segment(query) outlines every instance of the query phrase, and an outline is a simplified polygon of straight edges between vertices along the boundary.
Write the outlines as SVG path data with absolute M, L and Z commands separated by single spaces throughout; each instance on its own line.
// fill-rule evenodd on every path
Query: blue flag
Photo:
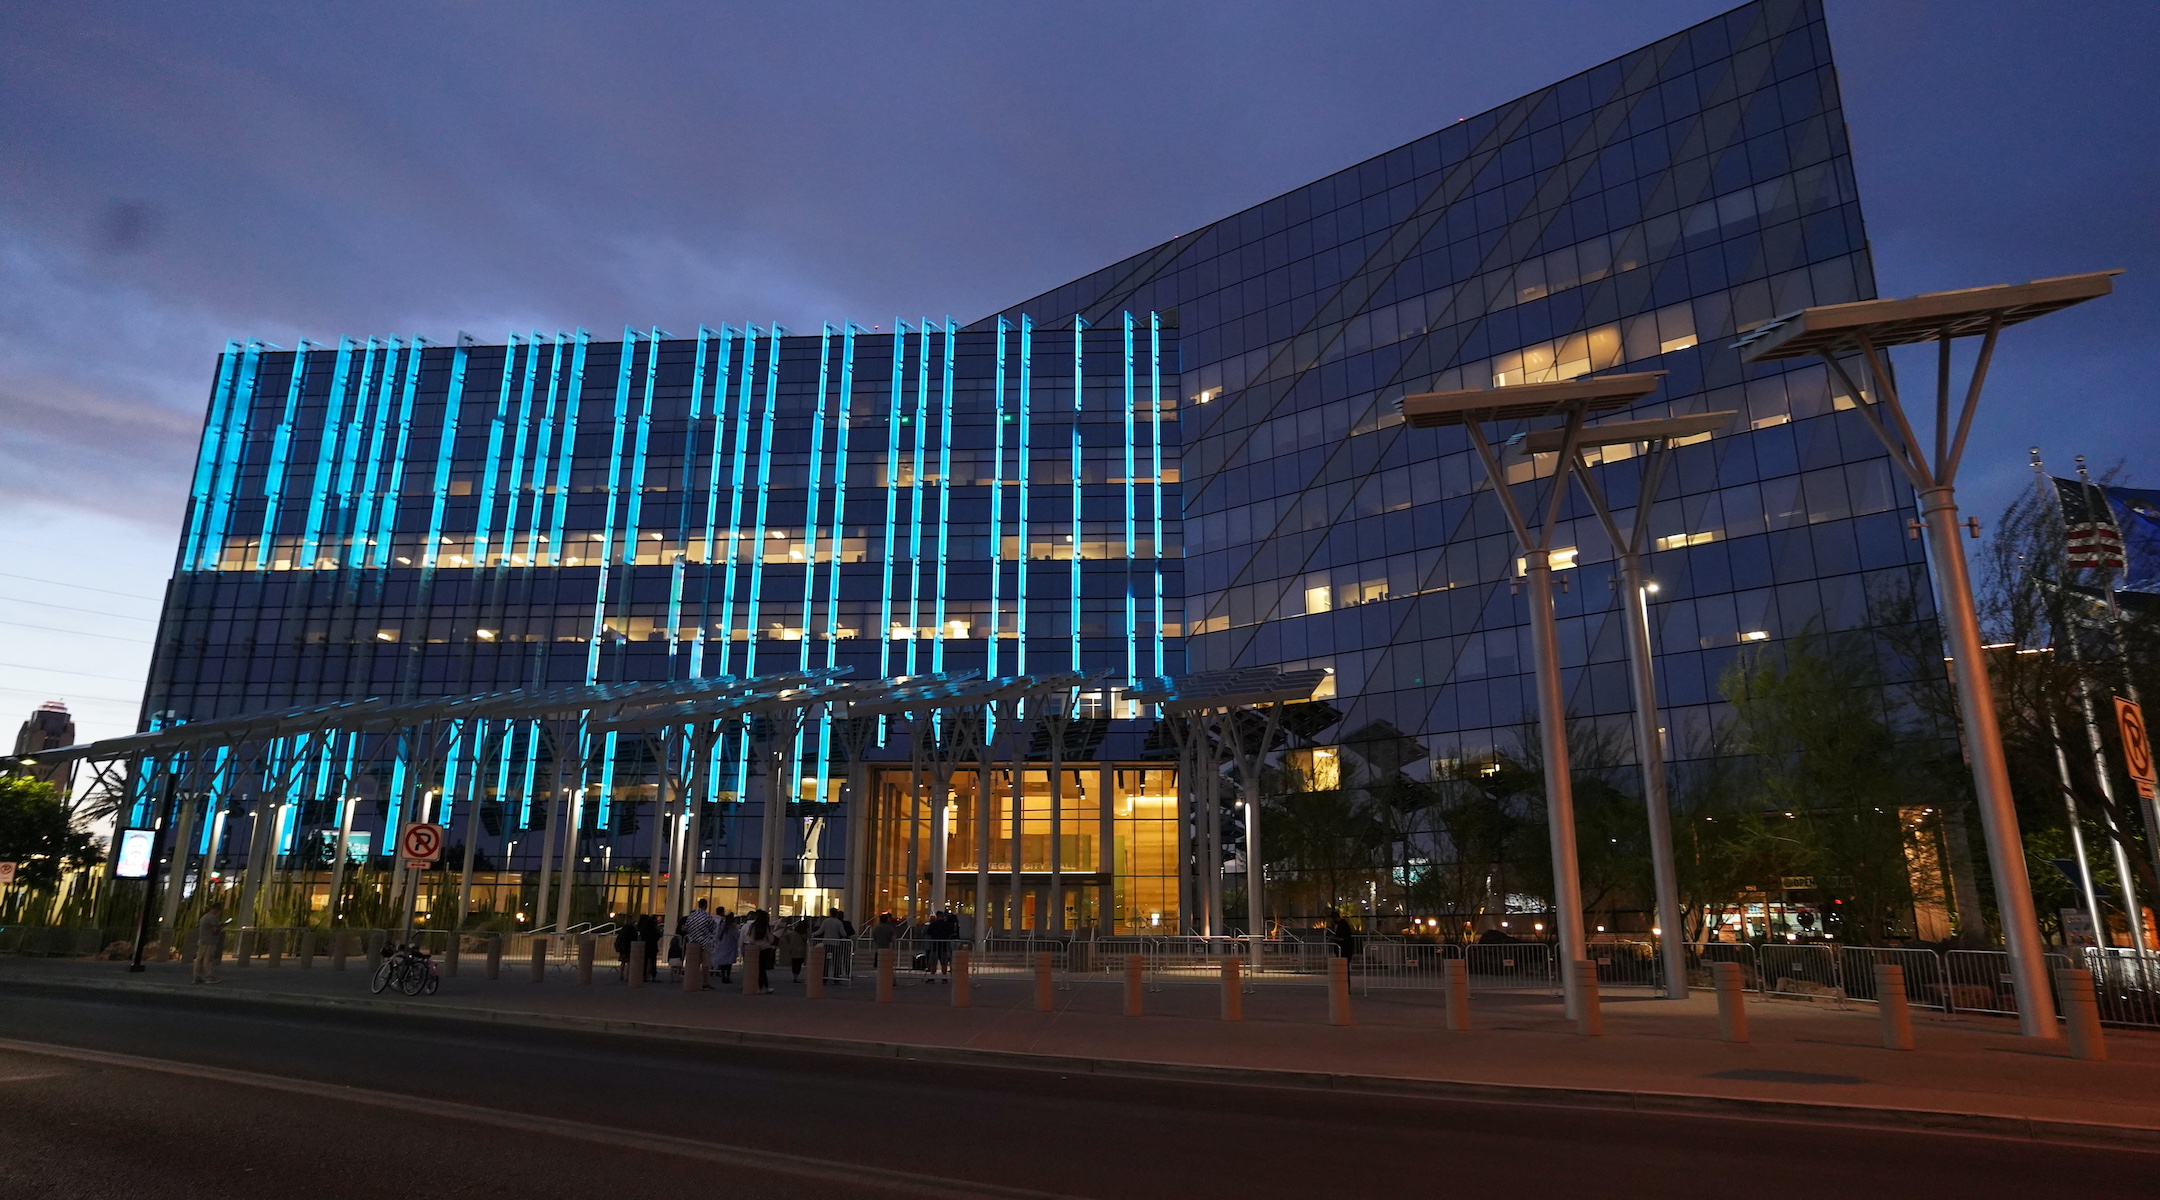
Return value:
M 2104 491 L 2115 514 L 2124 545 L 2126 590 L 2160 593 L 2160 490 L 2119 487 L 2105 487 Z

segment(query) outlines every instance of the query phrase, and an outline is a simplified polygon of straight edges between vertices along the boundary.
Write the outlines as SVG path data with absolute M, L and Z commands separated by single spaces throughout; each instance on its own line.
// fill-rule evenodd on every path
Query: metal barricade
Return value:
M 1662 990 L 1665 981 L 1662 959 L 1657 944 L 1653 942 L 1615 940 L 1590 942 L 1585 948 L 1586 957 L 1595 964 L 1597 982 L 1601 988 L 1639 988 Z
M 1843 998 L 1844 994 L 1840 970 L 1839 947 L 1817 944 L 1779 944 L 1771 943 L 1756 948 L 1765 994 L 1794 996 Z
M 2110 1024 L 2143 1027 L 2160 1027 L 2160 954 L 2136 951 L 2125 948 L 2084 948 L 2079 964 L 2092 972 L 2096 997 L 2102 1022 Z
M 1474 990 L 1541 990 L 1559 992 L 1560 981 L 1552 946 L 1537 942 L 1516 942 L 1512 943 L 1477 943 L 1463 948 L 1470 987 Z
M 1445 987 L 1445 961 L 1462 958 L 1462 946 L 1450 943 L 1397 943 L 1379 947 L 1377 955 L 1370 946 L 1352 965 L 1351 972 L 1363 995 L 1377 990 L 1438 990 Z
M 1689 985 L 1692 989 L 1714 989 L 1713 964 L 1727 962 L 1738 963 L 1742 968 L 1743 990 L 1759 992 L 1764 990 L 1762 968 L 1754 946 L 1747 943 L 1691 943 L 1686 946 Z
M 1911 1004 L 1952 1011 L 1949 982 L 1940 956 L 1928 949 L 1845 946 L 1841 948 L 1840 969 L 1846 999 L 1876 1002 L 1874 971 L 1875 965 L 1895 965 L 1902 968 L 1905 996 Z

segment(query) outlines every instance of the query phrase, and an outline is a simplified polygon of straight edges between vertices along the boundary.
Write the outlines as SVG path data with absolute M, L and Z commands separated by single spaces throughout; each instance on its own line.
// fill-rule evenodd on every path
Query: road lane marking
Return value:
M 478 1123 L 514 1131 L 584 1141 L 617 1148 L 637 1148 L 776 1173 L 957 1200 L 1083 1200 L 1075 1196 L 795 1155 L 754 1147 L 715 1143 L 351 1086 L 326 1084 L 249 1071 L 0 1037 L 0 1049 L 128 1069 L 136 1069 Z

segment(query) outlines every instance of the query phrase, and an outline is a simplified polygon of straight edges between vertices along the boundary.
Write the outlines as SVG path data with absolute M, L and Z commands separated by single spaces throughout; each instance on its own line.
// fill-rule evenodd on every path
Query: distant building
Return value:
M 64 701 L 55 700 L 46 702 L 33 711 L 21 727 L 15 743 L 14 753 L 18 756 L 74 744 L 76 736 L 75 725 Z M 64 791 L 71 788 L 73 779 L 73 762 L 60 764 L 34 766 L 27 771 L 32 777 L 59 785 Z

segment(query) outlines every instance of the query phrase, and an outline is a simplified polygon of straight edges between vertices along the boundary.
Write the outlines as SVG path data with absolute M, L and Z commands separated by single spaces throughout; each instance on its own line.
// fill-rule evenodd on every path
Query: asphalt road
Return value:
M 454 1025 L 378 1014 L 272 1013 L 180 997 L 98 997 L 12 986 L 0 993 L 0 1178 L 5 1194 L 85 1197 L 365 1197 L 671 1195 L 809 1198 L 831 1196 L 1333 1197 L 1378 1195 L 1659 1197 L 1813 1194 L 1848 1200 L 1876 1196 L 2149 1196 L 2160 1154 L 1732 1119 L 1387 1098 L 1120 1079 Z M 26 1043 L 75 1049 L 74 1058 L 22 1050 Z

